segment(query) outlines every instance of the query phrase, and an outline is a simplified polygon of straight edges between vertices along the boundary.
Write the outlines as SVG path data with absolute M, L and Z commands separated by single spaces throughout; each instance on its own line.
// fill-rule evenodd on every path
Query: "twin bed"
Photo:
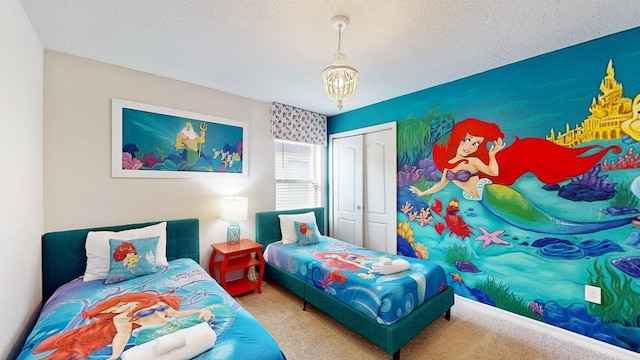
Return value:
M 184 219 L 46 233 L 42 237 L 43 308 L 17 359 L 59 359 L 64 358 L 121 359 L 285 359 L 284 354 L 270 334 L 199 265 L 199 219 Z M 447 284 L 442 268 L 427 261 L 406 258 L 410 270 L 383 275 L 374 271 L 398 256 L 378 253 L 324 236 L 324 208 L 297 209 L 256 213 L 256 241 L 265 245 L 265 276 L 286 288 L 309 303 L 398 359 L 401 347 L 443 314 L 449 320 L 454 291 Z M 281 228 L 280 216 L 297 216 L 304 213 L 313 215 L 313 221 L 287 225 L 287 229 Z M 281 245 L 285 233 L 298 237 L 294 245 Z M 99 269 L 96 263 L 107 261 L 106 269 Z M 150 266 L 146 271 L 138 272 L 143 264 Z M 278 255 L 278 248 L 291 252 Z
M 109 238 L 124 238 L 128 231 L 153 228 L 163 223 L 147 223 L 47 233 L 42 236 L 43 308 L 36 323 L 17 359 L 66 359 L 70 358 L 115 359 L 119 355 L 124 359 L 173 359 L 180 358 L 213 359 L 284 359 L 281 349 L 263 326 L 259 323 L 199 266 L 199 219 L 166 220 L 166 266 L 158 266 L 154 272 L 124 280 L 120 275 L 113 277 L 111 267 L 107 278 L 115 283 L 105 284 L 105 278 L 85 282 L 79 277 L 88 275 L 85 269 L 89 252 L 85 247 L 88 235 L 107 234 Z M 157 239 L 149 236 L 128 242 L 136 246 L 137 253 L 127 252 L 128 245 L 116 248 L 122 256 L 115 256 L 123 262 L 151 260 L 150 254 L 138 240 Z
M 448 321 L 454 301 L 453 289 L 447 285 L 443 269 L 427 261 L 405 258 L 411 265 L 411 270 L 383 276 L 372 271 L 380 258 L 400 258 L 394 256 L 356 247 L 324 236 L 316 244 L 294 245 L 281 245 L 284 234 L 282 218 L 293 219 L 298 238 L 303 240 L 315 230 L 324 235 L 324 207 L 292 210 L 263 212 L 256 213 L 256 241 L 265 246 L 265 276 L 278 283 L 305 301 L 305 307 L 309 303 L 390 354 L 396 359 L 400 359 L 400 349 L 427 326 L 443 315 Z M 311 222 L 307 216 L 302 220 L 296 216 L 312 213 L 318 228 L 310 232 L 303 224 Z M 287 248 L 284 254 L 275 254 L 277 248 Z

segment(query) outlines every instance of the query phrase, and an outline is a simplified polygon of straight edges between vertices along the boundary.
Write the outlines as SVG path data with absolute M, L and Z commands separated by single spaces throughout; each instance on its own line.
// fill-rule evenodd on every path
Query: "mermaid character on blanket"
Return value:
M 95 305 L 84 312 L 83 317 L 87 322 L 81 326 L 50 337 L 37 346 L 33 353 L 41 353 L 53 350 L 45 359 L 87 358 L 93 353 L 111 344 L 112 354 L 108 359 L 116 359 L 121 356 L 132 335 L 136 332 L 136 344 L 140 344 L 151 340 L 161 334 L 168 334 L 204 322 L 213 322 L 214 315 L 209 307 L 189 310 L 180 310 L 180 298 L 172 295 L 156 295 L 148 293 L 131 293 L 112 297 Z

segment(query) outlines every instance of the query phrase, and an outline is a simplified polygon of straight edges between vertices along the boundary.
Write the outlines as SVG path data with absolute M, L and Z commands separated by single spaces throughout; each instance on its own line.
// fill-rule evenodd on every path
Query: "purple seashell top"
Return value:
M 466 272 L 470 272 L 477 273 L 481 271 L 473 264 L 467 261 L 455 261 L 454 264 L 459 271 Z

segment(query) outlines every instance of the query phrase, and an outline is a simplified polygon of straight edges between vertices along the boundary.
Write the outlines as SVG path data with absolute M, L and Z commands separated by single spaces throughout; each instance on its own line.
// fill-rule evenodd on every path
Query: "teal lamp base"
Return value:
M 240 228 L 238 223 L 236 222 L 231 222 L 227 230 L 227 243 L 228 245 L 232 245 L 239 244 L 240 242 Z

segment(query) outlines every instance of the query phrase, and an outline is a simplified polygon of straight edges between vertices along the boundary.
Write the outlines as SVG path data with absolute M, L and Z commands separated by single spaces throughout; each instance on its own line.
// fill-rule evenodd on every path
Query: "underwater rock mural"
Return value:
M 599 340 L 640 354 L 640 281 L 638 274 L 640 251 L 640 81 L 640 61 L 635 44 L 640 36 L 640 27 L 631 30 L 511 64 L 332 117 L 330 123 L 331 132 L 349 131 L 359 124 L 365 126 L 397 121 L 397 195 L 398 253 L 428 259 L 443 266 L 457 295 Z M 584 301 L 584 288 L 587 284 L 600 287 L 602 296 L 601 305 Z
M 640 257 L 630 257 L 626 258 L 622 258 L 614 259 L 612 262 L 616 267 L 623 271 L 627 274 L 636 278 L 640 278 Z
M 574 125 L 547 122 L 547 134 L 537 138 L 518 134 L 520 128 L 512 126 L 512 138 L 501 126 L 505 124 L 472 117 L 459 118 L 455 106 L 447 113 L 437 113 L 444 106 L 437 104 L 423 117 L 411 117 L 398 123 L 398 221 L 411 228 L 411 242 L 398 233 L 399 253 L 416 257 L 418 246 L 431 260 L 440 262 L 449 273 L 449 281 L 458 295 L 500 308 L 640 353 L 640 341 L 631 340 L 629 334 L 640 334 L 640 200 L 640 157 L 637 151 L 640 145 L 635 119 L 640 112 L 640 87 L 633 99 L 625 97 L 622 84 L 615 79 L 614 60 L 608 60 L 597 97 L 585 100 L 588 116 Z M 603 305 L 584 303 L 584 284 L 601 287 Z M 537 120 L 536 131 L 544 123 Z M 509 105 L 501 104 L 501 111 Z

